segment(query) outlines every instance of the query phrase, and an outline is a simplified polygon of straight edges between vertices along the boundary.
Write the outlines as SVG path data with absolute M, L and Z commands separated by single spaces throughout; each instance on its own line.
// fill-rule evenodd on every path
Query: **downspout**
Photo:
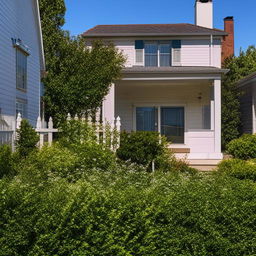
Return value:
M 210 66 L 213 66 L 213 36 L 211 33 L 210 38 L 210 61 L 209 62 Z

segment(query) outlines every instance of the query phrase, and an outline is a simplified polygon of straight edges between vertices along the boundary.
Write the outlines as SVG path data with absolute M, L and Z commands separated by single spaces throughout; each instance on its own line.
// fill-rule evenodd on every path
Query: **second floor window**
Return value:
M 17 89 L 26 90 L 27 88 L 27 55 L 20 50 L 18 48 L 16 51 L 16 87 Z
M 147 67 L 161 67 L 180 66 L 181 64 L 181 41 L 179 40 L 150 41 L 136 40 L 135 43 L 135 65 L 139 65 L 141 66 L 143 65 Z

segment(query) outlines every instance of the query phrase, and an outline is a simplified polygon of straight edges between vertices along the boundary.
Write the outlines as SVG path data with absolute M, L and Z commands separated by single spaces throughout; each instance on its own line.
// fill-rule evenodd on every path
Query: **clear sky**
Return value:
M 118 24 L 173 23 L 194 23 L 194 0 L 127 0 L 65 0 L 67 9 L 66 16 L 66 26 L 63 28 L 70 31 L 72 35 L 77 35 L 96 25 L 105 24 Z M 223 29 L 223 19 L 227 16 L 234 16 L 235 20 L 235 42 L 236 54 L 239 53 L 240 48 L 245 49 L 250 45 L 256 45 L 256 0 L 214 0 L 214 25 L 216 28 Z

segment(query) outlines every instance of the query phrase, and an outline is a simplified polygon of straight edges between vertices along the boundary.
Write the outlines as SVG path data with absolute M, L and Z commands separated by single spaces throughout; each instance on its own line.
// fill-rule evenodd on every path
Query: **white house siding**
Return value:
M 212 53 L 211 54 L 210 41 L 211 43 L 210 37 L 205 39 L 198 39 L 190 38 L 181 40 L 181 66 L 208 66 L 221 67 L 221 39 L 213 39 Z M 122 51 L 124 55 L 127 59 L 126 66 L 129 67 L 135 65 L 135 38 L 133 39 L 118 39 L 114 40 L 115 46 Z M 163 38 L 165 39 L 158 38 L 154 38 L 151 40 L 173 40 L 170 38 Z M 180 38 L 175 38 L 176 40 Z M 151 39 L 146 39 L 149 40 Z
M 9 0 L 7 1 L 0 1 L 0 50 L 1 54 L 0 63 L 1 68 L 0 71 L 0 77 L 1 81 L 0 86 L 0 104 L 1 112 L 7 121 L 13 120 L 16 114 L 16 105 L 15 107 L 16 98 L 27 100 L 28 104 L 28 119 L 34 126 L 39 113 L 39 105 L 40 75 L 40 44 L 35 0 Z M 16 89 L 16 50 L 12 44 L 12 38 L 21 39 L 23 43 L 29 47 L 31 54 L 27 60 L 27 92 L 25 93 Z

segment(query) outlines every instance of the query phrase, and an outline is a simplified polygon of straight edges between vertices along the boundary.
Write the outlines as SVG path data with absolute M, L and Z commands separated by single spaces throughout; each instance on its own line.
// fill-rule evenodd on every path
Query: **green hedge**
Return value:
M 239 159 L 229 159 L 231 160 L 226 160 L 221 163 L 218 168 L 219 172 L 223 173 L 230 176 L 243 180 L 244 179 L 249 179 L 255 181 L 256 181 L 256 161 L 254 160 L 246 161 Z
M 203 178 L 199 176 L 183 176 L 171 173 L 123 172 L 95 172 L 87 175 L 76 183 L 70 183 L 63 179 L 51 180 L 43 184 L 32 182 L 33 178 L 31 173 L 31 181 L 22 182 L 18 177 L 12 181 L 0 180 L 0 256 L 37 256 L 41 255 L 54 256 L 74 255 L 79 256 L 85 255 L 92 256 L 121 256 L 136 255 L 141 256 L 192 255 L 209 256 L 254 255 L 256 248 L 255 242 L 256 224 L 256 188 L 254 183 L 250 181 L 242 181 L 225 176 L 212 176 Z
M 227 152 L 236 158 L 245 160 L 250 159 L 256 158 L 256 136 L 254 135 L 253 135 L 246 134 L 241 137 L 230 142 L 227 146 Z

